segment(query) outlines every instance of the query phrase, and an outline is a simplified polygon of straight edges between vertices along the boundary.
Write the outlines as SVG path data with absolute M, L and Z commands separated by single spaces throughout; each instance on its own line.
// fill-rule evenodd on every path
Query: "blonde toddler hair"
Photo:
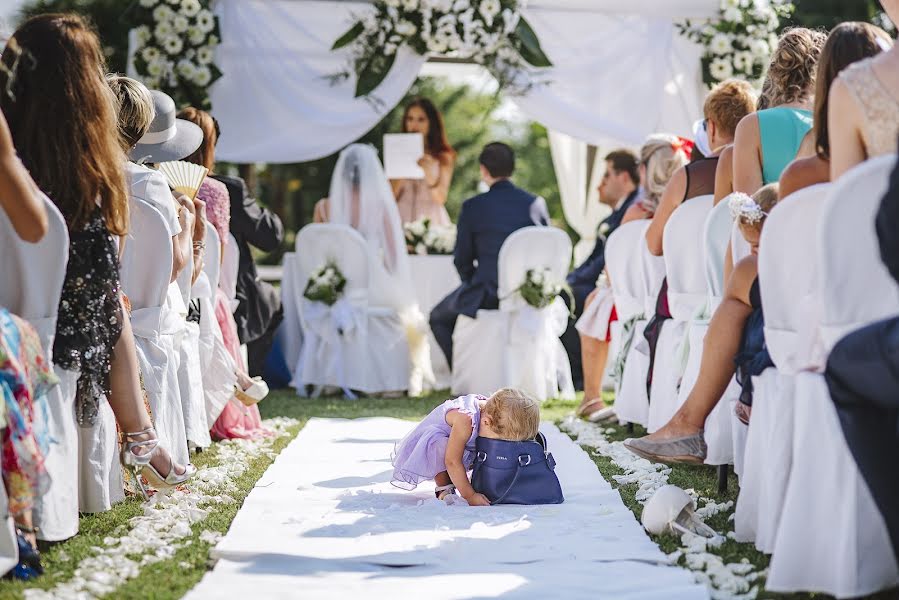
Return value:
M 155 107 L 151 93 L 143 84 L 133 79 L 118 74 L 107 74 L 106 80 L 115 97 L 120 144 L 126 152 L 132 149 L 148 130 L 155 116 Z
M 540 415 L 539 403 L 520 390 L 509 388 L 503 388 L 494 393 L 488 400 L 482 411 L 487 416 L 491 419 L 491 426 L 502 439 L 513 441 L 530 440 L 536 438 L 539 429 Z
M 744 210 L 733 208 L 741 205 L 740 197 L 747 198 L 745 194 L 736 193 L 730 195 L 731 208 L 740 227 L 760 231 L 771 211 L 779 200 L 779 183 L 772 183 L 763 187 L 750 197 L 750 210 Z

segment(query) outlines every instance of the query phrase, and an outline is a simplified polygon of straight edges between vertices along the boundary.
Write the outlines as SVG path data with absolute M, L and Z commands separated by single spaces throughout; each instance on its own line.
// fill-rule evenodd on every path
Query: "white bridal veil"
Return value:
M 386 306 L 396 309 L 406 330 L 413 370 L 409 393 L 420 392 L 423 383 L 433 382 L 427 333 L 428 327 L 418 305 L 412 280 L 410 263 L 406 248 L 405 237 L 394 194 L 374 148 L 370 145 L 352 144 L 341 152 L 332 176 L 328 204 L 329 222 L 349 226 L 360 232 L 369 247 L 371 257 L 370 290 L 370 302 L 375 305 Z

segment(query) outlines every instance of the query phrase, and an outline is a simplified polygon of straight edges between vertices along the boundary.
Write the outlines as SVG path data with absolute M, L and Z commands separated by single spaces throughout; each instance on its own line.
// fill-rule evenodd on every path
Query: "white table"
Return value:
M 420 309 L 427 319 L 433 307 L 460 285 L 461 281 L 455 268 L 452 255 L 410 255 L 410 265 L 414 288 Z M 451 379 L 451 374 L 444 356 L 432 334 L 429 334 L 432 367 L 436 380 L 436 388 L 445 389 L 450 387 Z

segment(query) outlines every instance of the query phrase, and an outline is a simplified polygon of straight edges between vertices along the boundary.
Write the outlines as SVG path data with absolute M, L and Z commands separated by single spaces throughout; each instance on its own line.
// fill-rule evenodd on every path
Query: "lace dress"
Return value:
M 101 397 L 110 395 L 109 380 L 112 351 L 121 334 L 123 318 L 120 297 L 119 264 L 115 242 L 107 229 L 101 212 L 98 208 L 91 216 L 86 226 L 80 231 L 70 229 L 69 257 L 60 300 L 53 351 L 53 362 L 63 369 L 79 372 L 75 402 L 77 420 L 80 426 L 90 427 L 96 422 Z
M 853 64 L 846 68 L 839 76 L 849 90 L 864 115 L 864 122 L 862 130 L 862 138 L 868 158 L 897 152 L 897 136 L 899 136 L 899 102 L 878 78 L 872 67 L 872 59 L 867 59 Z
M 0 307 L 0 408 L 4 428 L 2 435 L 2 473 L 9 500 L 9 514 L 18 514 L 31 509 L 35 499 L 49 488 L 50 479 L 44 464 L 49 447 L 50 434 L 46 426 L 46 412 L 46 393 L 57 381 L 50 364 L 44 356 L 39 337 L 29 324 Z

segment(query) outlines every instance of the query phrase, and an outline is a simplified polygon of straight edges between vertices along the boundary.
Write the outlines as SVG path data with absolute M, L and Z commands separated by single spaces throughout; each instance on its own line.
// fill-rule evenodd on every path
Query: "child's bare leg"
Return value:
M 441 486 L 450 485 L 452 482 L 448 472 L 444 471 L 445 472 L 438 473 L 435 477 L 435 482 L 437 486 Z

